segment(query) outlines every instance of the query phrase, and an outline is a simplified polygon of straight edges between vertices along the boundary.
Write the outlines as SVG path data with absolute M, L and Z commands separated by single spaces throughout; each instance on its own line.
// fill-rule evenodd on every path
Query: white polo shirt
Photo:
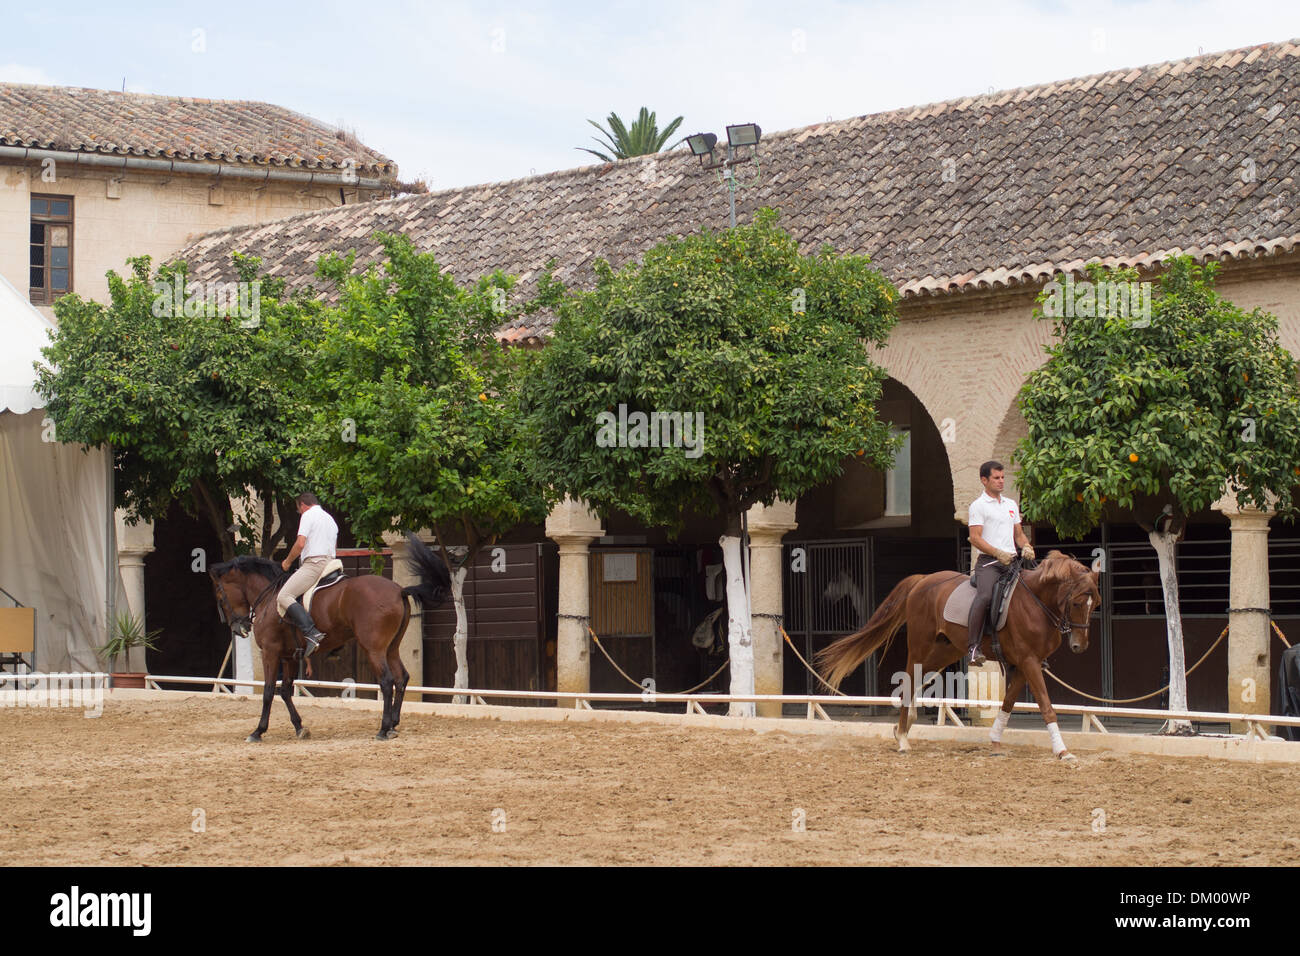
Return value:
M 982 537 L 991 547 L 1014 554 L 1016 550 L 1014 535 L 1014 528 L 1021 523 L 1021 516 L 1016 502 L 1003 495 L 1000 500 L 993 498 L 986 491 L 970 505 L 968 516 L 968 527 L 982 526 Z
M 333 558 L 335 554 L 338 531 L 338 526 L 332 517 L 319 505 L 313 505 L 300 516 L 299 536 L 305 536 L 307 540 L 300 557 L 305 560 L 312 557 L 322 556 Z

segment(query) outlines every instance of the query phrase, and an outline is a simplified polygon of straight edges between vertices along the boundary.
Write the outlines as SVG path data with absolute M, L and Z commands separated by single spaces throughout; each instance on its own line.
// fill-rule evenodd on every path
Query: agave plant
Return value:
M 608 130 L 593 120 L 588 120 L 605 138 L 605 143 L 593 136 L 597 144 L 610 149 L 611 154 L 584 147 L 576 148 L 590 153 L 605 162 L 612 162 L 629 157 L 656 153 L 662 150 L 665 144 L 683 121 L 683 116 L 676 117 L 662 132 L 657 129 L 656 114 L 642 107 L 636 120 L 629 127 L 612 111 L 607 120 Z
M 125 668 L 130 668 L 131 648 L 142 647 L 148 650 L 159 650 L 153 640 L 162 632 L 161 628 L 146 632 L 143 620 L 126 611 L 120 611 L 117 616 L 112 636 L 108 642 L 98 649 L 98 653 L 109 663 L 110 672 L 115 670 L 118 656 L 123 656 Z

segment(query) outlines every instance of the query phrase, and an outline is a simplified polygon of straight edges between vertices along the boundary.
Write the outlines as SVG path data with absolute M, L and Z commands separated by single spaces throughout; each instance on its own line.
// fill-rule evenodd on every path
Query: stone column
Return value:
M 566 498 L 548 515 L 545 528 L 547 536 L 559 544 L 559 577 L 557 647 L 557 691 L 579 693 L 590 692 L 590 638 L 587 630 L 590 622 L 589 548 L 591 541 L 604 535 L 599 521 L 582 502 Z M 559 705 L 573 707 L 572 703 L 562 701 Z
M 1267 715 L 1271 709 L 1270 653 L 1271 631 L 1269 608 L 1270 602 L 1267 539 L 1269 521 L 1276 512 L 1238 504 L 1234 493 L 1230 491 L 1210 507 L 1229 517 L 1231 538 L 1228 655 L 1228 711 Z M 1230 731 L 1244 734 L 1248 730 L 1243 723 L 1233 723 Z
M 140 621 L 147 632 L 146 619 L 144 564 L 144 557 L 154 550 L 154 528 L 152 523 L 143 521 L 133 526 L 126 524 L 124 512 L 118 509 L 115 513 L 118 567 L 120 582 L 119 595 L 125 598 L 125 607 L 118 601 L 117 614 L 129 614 Z M 134 649 L 130 656 L 130 669 L 147 670 L 146 655 L 139 649 Z M 128 667 L 124 658 L 117 665 L 123 669 Z M 110 621 L 110 628 L 116 623 Z
M 781 635 L 783 611 L 782 537 L 797 527 L 795 503 L 777 500 L 770 508 L 757 503 L 748 511 L 747 518 L 750 547 L 750 596 L 755 675 L 755 694 L 783 694 L 783 655 L 784 641 Z M 780 717 L 782 708 L 779 702 L 757 703 L 756 714 L 761 717 Z
M 410 675 L 409 684 L 422 685 L 424 681 L 423 666 L 423 607 L 418 600 L 411 598 L 412 614 L 399 644 L 399 656 Z M 392 550 L 393 568 L 392 580 L 402 588 L 419 585 L 419 577 L 413 571 L 408 559 L 409 543 L 404 535 L 394 532 L 386 532 L 383 536 L 384 543 Z M 423 529 L 417 536 L 426 543 L 432 545 L 435 537 Z M 404 695 L 405 700 L 411 701 L 420 699 L 420 694 L 408 690 Z

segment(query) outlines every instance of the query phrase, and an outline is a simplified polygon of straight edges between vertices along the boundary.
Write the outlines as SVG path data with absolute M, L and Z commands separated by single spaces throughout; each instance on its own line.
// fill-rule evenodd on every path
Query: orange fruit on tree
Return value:
M 1130 453 L 1129 460 L 1131 463 L 1135 463 L 1139 460 L 1139 456 L 1135 453 Z

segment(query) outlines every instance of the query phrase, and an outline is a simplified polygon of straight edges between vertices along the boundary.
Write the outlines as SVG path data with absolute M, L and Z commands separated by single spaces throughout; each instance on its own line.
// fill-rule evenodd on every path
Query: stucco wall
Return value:
M 905 305 L 887 347 L 874 353 L 874 359 L 917 397 L 943 436 L 953 481 L 954 511 L 963 521 L 968 503 L 981 492 L 977 468 L 984 461 L 995 457 L 1009 466 L 1014 445 L 1025 433 L 1025 424 L 1013 400 L 1030 372 L 1047 360 L 1043 348 L 1051 342 L 1052 322 L 1033 320 L 1033 292 L 936 297 Z M 1225 266 L 1218 277 L 1218 291 L 1244 309 L 1261 308 L 1278 316 L 1281 345 L 1300 357 L 1300 263 L 1274 259 L 1262 265 Z M 1007 495 L 1018 497 L 1012 472 L 1008 472 Z
M 56 182 L 43 182 L 39 165 L 0 165 L 0 273 L 24 294 L 28 290 L 29 197 L 34 193 L 74 197 L 73 290 L 84 297 L 107 300 L 107 270 L 124 271 L 127 256 L 150 255 L 157 263 L 200 234 L 237 225 L 263 222 L 341 204 L 340 188 L 271 182 L 254 189 L 253 183 L 223 181 L 218 195 L 210 194 L 211 178 L 55 167 Z M 121 175 L 120 198 L 110 198 L 110 181 Z M 361 201 L 356 189 L 345 190 L 348 203 Z

